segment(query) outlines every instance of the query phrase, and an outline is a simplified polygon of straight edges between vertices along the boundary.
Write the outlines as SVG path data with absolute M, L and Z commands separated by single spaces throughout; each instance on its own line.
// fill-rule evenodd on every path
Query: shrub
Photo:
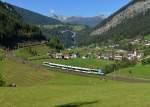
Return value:
M 127 60 L 123 60 L 123 61 L 116 62 L 115 64 L 106 65 L 104 69 L 106 74 L 110 73 L 123 68 L 132 67 L 136 65 L 137 63 L 137 61 L 135 60 L 131 61 Z
M 0 49 L 0 61 L 2 61 L 3 60 L 5 56 L 4 51 Z
M 0 87 L 5 86 L 6 82 L 4 81 L 0 73 Z
M 148 58 L 146 58 L 141 61 L 143 65 L 150 64 L 150 57 Z
M 28 47 L 26 48 L 25 48 L 28 53 L 33 56 L 37 56 L 39 54 L 37 52 L 34 48 Z
M 64 48 L 63 44 L 61 42 L 58 37 L 54 37 L 50 39 L 47 45 L 52 48 L 57 50 L 58 51 L 65 49 Z
M 106 74 L 113 72 L 116 70 L 117 70 L 117 65 L 115 64 L 109 64 L 111 65 L 106 65 L 104 69 Z

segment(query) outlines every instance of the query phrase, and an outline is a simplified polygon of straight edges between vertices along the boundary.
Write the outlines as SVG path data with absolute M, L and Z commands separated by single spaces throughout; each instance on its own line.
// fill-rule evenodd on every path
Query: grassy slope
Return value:
M 3 71 L 2 73 L 4 78 L 7 82 L 8 84 L 11 83 L 15 83 L 19 86 L 30 86 L 36 84 L 41 84 L 46 81 L 51 79 L 53 76 L 54 75 L 45 70 L 41 70 L 40 67 L 37 67 L 35 68 L 31 66 L 26 66 L 28 65 L 17 63 L 19 62 L 10 61 L 6 60 L 8 61 L 3 61 L 3 66 L 2 64 Z
M 46 56 L 46 55 L 51 49 L 48 47 L 44 45 L 40 45 L 42 46 L 34 46 L 30 48 L 34 49 L 38 54 L 38 55 L 42 57 L 42 56 Z M 31 57 L 34 57 L 27 51 L 25 51 L 27 50 L 23 48 L 15 51 L 15 54 L 17 57 L 21 57 L 27 59 Z
M 117 75 L 126 76 L 139 78 L 150 79 L 150 65 L 144 65 L 138 64 L 134 67 L 133 67 L 122 69 L 118 71 L 111 74 L 109 75 L 115 75 L 113 74 Z M 133 72 L 130 74 L 129 71 Z
M 150 105 L 149 98 L 150 100 L 150 93 L 149 88 L 150 88 L 149 84 L 132 84 L 120 82 L 110 81 L 104 81 L 106 80 L 101 81 L 98 79 L 94 78 L 84 77 L 68 74 L 50 71 L 45 70 L 36 68 L 33 68 L 29 66 L 15 62 L 10 61 L 6 61 L 5 63 L 4 61 L 4 73 L 8 75 L 7 76 L 5 75 L 6 80 L 16 82 L 17 86 L 17 88 L 0 88 L 0 105 L 3 107 L 58 107 L 134 107 L 132 106 L 139 107 L 149 107 Z M 71 106 L 70 102 L 74 104 L 74 106 Z M 67 106 L 60 106 L 58 105 L 63 105 L 65 104 Z

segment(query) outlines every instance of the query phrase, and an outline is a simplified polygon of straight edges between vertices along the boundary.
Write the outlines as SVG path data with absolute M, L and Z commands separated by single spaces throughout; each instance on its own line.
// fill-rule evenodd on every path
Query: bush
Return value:
M 119 62 L 121 61 L 115 63 L 115 64 L 106 65 L 104 69 L 106 74 L 110 73 L 123 68 L 132 67 L 136 65 L 137 63 L 137 61 L 135 60 L 131 61 L 127 60 L 122 60 L 124 61 Z
M 38 54 L 36 50 L 33 48 L 30 47 L 26 48 L 26 51 L 33 56 L 37 56 Z
M 58 51 L 65 49 L 64 48 L 63 44 L 61 42 L 58 37 L 54 37 L 50 39 L 47 45 L 52 48 L 57 50 Z
M 150 57 L 145 59 L 144 59 L 141 61 L 143 65 L 150 64 Z
M 6 82 L 4 81 L 0 73 L 0 87 L 5 86 Z
M 111 65 L 106 65 L 104 69 L 106 74 L 113 72 L 116 70 L 117 70 L 117 64 L 109 64 Z
M 2 61 L 4 59 L 5 55 L 3 50 L 1 48 L 0 51 L 0 61 Z

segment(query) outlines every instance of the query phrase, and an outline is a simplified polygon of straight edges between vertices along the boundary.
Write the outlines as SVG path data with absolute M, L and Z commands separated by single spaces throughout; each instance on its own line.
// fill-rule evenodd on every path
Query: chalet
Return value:
M 150 42 L 146 42 L 148 43 L 145 43 L 145 46 L 150 46 Z
M 145 46 L 150 46 L 150 41 L 149 40 L 145 40 L 144 43 Z
M 113 57 L 114 60 L 119 60 L 119 61 L 123 60 L 123 56 L 118 54 L 114 55 L 114 59 Z
M 131 45 L 138 44 L 141 42 L 141 39 L 136 39 L 134 40 L 130 40 L 131 42 L 129 43 L 133 44 Z
M 99 59 L 103 59 L 108 60 L 113 58 L 113 52 L 107 51 L 109 52 L 102 52 L 97 54 L 96 57 Z
M 68 54 L 64 54 L 66 55 L 62 55 L 62 59 L 67 59 L 65 60 L 71 59 L 71 56 Z
M 63 59 L 63 57 L 62 53 L 56 53 L 54 58 L 59 59 Z
M 112 44 L 114 45 L 110 45 L 107 47 L 112 48 L 119 47 L 119 44 Z
M 53 58 L 57 57 L 56 56 L 56 52 L 51 51 L 47 53 L 47 55 Z
M 72 54 L 70 55 L 71 59 L 77 58 L 78 57 L 77 54 Z

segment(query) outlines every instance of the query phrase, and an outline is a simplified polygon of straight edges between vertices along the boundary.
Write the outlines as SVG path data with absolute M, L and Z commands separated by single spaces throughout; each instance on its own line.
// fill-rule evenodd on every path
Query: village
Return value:
M 111 44 L 113 45 L 104 46 L 104 48 L 102 51 L 101 48 L 97 47 L 95 47 L 96 51 L 93 51 L 92 49 L 87 52 L 83 54 L 82 54 L 79 52 L 72 52 L 73 49 L 68 49 L 64 51 L 66 52 L 59 52 L 51 51 L 46 54 L 52 58 L 58 59 L 62 59 L 66 60 L 78 58 L 85 59 L 97 59 L 108 60 L 123 61 L 124 59 L 131 60 L 129 61 L 135 60 L 139 61 L 144 57 L 144 53 L 143 51 L 145 50 L 141 50 L 137 49 L 136 48 L 129 51 L 130 50 L 127 50 L 119 48 L 120 46 L 120 44 Z M 137 46 L 136 45 L 140 46 L 138 45 L 141 45 L 143 47 L 149 47 L 150 45 L 150 41 L 148 40 L 136 39 L 134 40 L 128 40 L 129 44 Z
M 87 59 L 93 58 L 107 60 L 116 60 L 121 61 L 125 59 L 132 60 L 140 60 L 144 55 L 144 54 L 139 52 L 135 50 L 131 51 L 119 50 L 115 51 L 102 51 L 95 53 L 88 53 L 84 55 L 80 55 L 80 53 L 64 53 L 52 52 L 48 52 L 48 54 L 46 54 L 52 58 L 59 59 L 64 59 L 66 60 L 78 58 Z

